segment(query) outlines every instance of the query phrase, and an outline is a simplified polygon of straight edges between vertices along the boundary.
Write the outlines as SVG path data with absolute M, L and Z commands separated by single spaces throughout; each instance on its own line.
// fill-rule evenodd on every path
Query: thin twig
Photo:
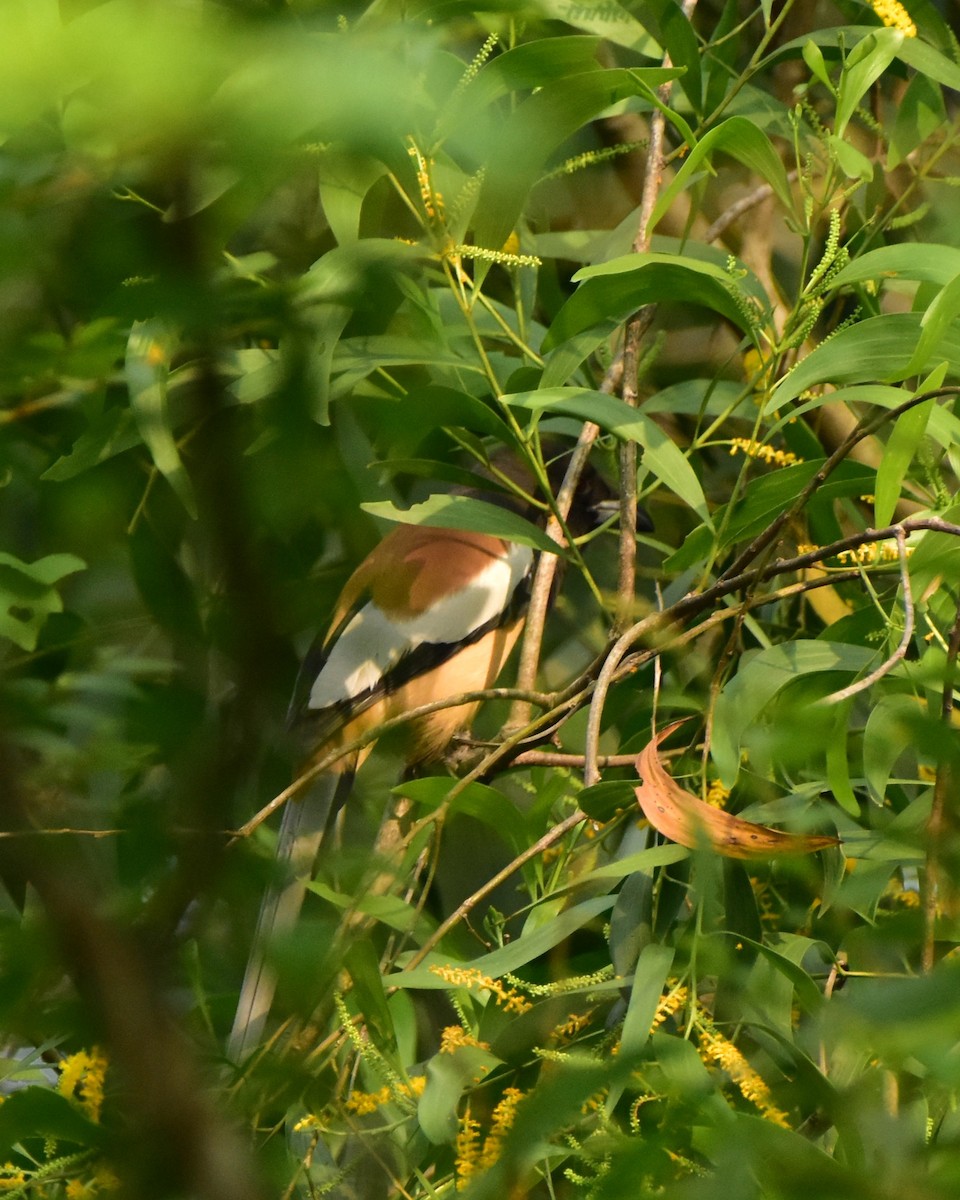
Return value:
M 558 563 L 557 555 L 541 554 L 535 572 L 528 606 L 517 674 L 517 688 L 521 691 L 533 691 L 537 676 L 544 630 Z M 587 421 L 583 426 L 556 499 L 556 509 L 565 520 L 569 512 L 573 498 L 593 445 L 600 431 L 596 424 Z M 509 720 L 510 727 L 526 725 L 530 718 L 530 703 L 520 696 L 512 708 Z M 546 529 L 547 536 L 561 541 L 560 525 L 555 517 L 551 517 Z
M 633 439 L 624 439 L 619 448 L 620 502 L 617 603 L 614 629 L 621 632 L 633 612 L 636 583 L 637 444 Z M 650 130 L 639 209 L 637 232 L 632 247 L 634 253 L 643 254 L 649 250 L 651 236 L 650 223 L 661 187 L 664 167 L 665 111 L 657 107 L 650 119 Z M 640 346 L 655 317 L 657 304 L 648 304 L 630 318 L 626 327 L 622 360 L 621 396 L 625 403 L 636 409 L 638 402 Z M 665 81 L 658 90 L 659 99 L 664 106 L 669 103 L 673 81 Z M 696 7 L 697 0 L 683 0 L 683 12 L 688 21 Z M 668 52 L 661 62 L 666 69 L 673 65 Z
M 774 542 L 782 529 L 804 508 L 807 502 L 858 443 L 868 437 L 884 424 L 927 400 L 960 393 L 960 387 L 947 386 L 919 394 L 890 409 L 884 409 L 869 419 L 861 421 L 834 452 L 830 455 L 789 507 L 780 513 L 774 521 L 752 541 L 729 568 L 720 576 L 721 580 L 737 575 L 764 550 Z
M 767 183 L 763 183 L 732 204 L 714 220 L 704 233 L 703 240 L 707 244 L 719 239 L 734 222 L 773 195 L 773 187 Z M 787 172 L 787 179 L 793 183 L 799 176 L 799 171 L 795 168 Z
M 896 537 L 901 529 L 905 534 L 922 529 L 960 537 L 960 527 L 936 517 L 910 519 L 881 529 L 872 529 L 788 559 L 781 559 L 732 575 L 722 575 L 714 585 L 700 593 L 690 593 L 665 611 L 648 615 L 622 634 L 609 651 L 594 684 L 585 742 L 585 783 L 589 786 L 598 781 L 597 750 L 603 709 L 609 685 L 619 678 L 623 661 L 632 646 L 708 609 L 727 596 L 752 587 L 776 576 L 815 565 L 846 550 Z M 628 667 L 624 673 L 632 673 L 657 650 Z
M 586 813 L 577 810 L 554 827 L 533 845 L 519 855 L 462 902 L 450 916 L 442 922 L 407 963 L 404 969 L 411 970 L 420 964 L 435 946 L 439 944 L 449 931 L 466 918 L 476 905 L 523 866 L 560 840 L 565 834 L 589 818 Z
M 822 698 L 819 702 L 819 707 L 838 704 L 866 690 L 886 675 L 905 657 L 913 635 L 915 611 L 907 564 L 907 557 L 904 532 L 901 526 L 896 532 L 901 581 L 904 599 L 904 630 L 900 643 L 894 652 L 873 671 L 863 678 Z
M 582 768 L 585 764 L 585 756 L 580 754 L 531 750 L 524 752 L 511 759 L 511 766 L 516 767 L 538 766 L 545 767 L 563 767 Z M 637 754 L 606 755 L 600 756 L 597 761 L 600 768 L 611 768 L 632 767 L 636 761 Z

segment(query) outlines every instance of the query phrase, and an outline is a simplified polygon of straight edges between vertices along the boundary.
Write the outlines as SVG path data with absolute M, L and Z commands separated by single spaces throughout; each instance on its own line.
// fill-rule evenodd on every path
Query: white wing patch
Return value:
M 531 567 L 533 555 L 529 547 L 509 543 L 505 554 L 488 565 L 464 588 L 455 595 L 443 598 L 419 615 L 405 619 L 390 617 L 370 601 L 351 619 L 334 644 L 312 687 L 307 707 L 316 710 L 350 700 L 376 686 L 380 679 L 405 655 L 426 643 L 445 645 L 462 642 L 474 631 L 495 618 L 506 609 L 514 592 Z

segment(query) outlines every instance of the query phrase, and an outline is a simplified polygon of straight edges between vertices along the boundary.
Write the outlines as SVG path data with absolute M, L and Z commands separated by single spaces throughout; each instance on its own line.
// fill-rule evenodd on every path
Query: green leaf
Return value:
M 489 502 L 459 495 L 436 494 L 404 511 L 389 501 L 367 502 L 359 507 L 376 517 L 400 523 L 440 528 L 449 528 L 491 535 L 545 552 L 563 556 L 564 550 L 535 525 L 516 514 Z
M 352 1000 L 362 1014 L 364 1022 L 378 1050 L 393 1059 L 397 1050 L 397 1040 L 383 985 L 378 954 L 372 942 L 366 938 L 358 938 L 351 942 L 344 954 L 344 965 L 353 983 Z
M 459 791 L 451 806 L 451 812 L 467 814 L 490 827 L 517 852 L 527 845 L 526 827 L 520 811 L 507 797 L 493 787 L 476 782 L 472 782 Z M 410 780 L 393 789 L 394 793 L 435 810 L 458 782 L 446 775 Z
M 626 780 L 602 781 L 583 789 L 577 797 L 580 808 L 593 820 L 603 822 L 611 819 L 619 811 L 632 808 L 635 802 L 634 784 Z
M 374 184 L 387 173 L 386 165 L 374 158 L 354 153 L 343 153 L 328 147 L 323 152 L 320 169 L 317 174 L 317 182 L 324 213 L 338 244 L 354 242 L 359 238 L 360 217 L 364 199 Z
M 746 117 L 736 116 L 728 119 L 705 134 L 687 156 L 672 182 L 663 190 L 653 212 L 648 229 L 653 230 L 677 197 L 689 184 L 705 162 L 708 166 L 713 155 L 722 152 L 730 155 L 766 180 L 788 213 L 793 209 L 792 193 L 782 161 L 765 133 Z
M 927 73 L 918 73 L 910 82 L 897 107 L 896 116 L 890 138 L 886 163 L 887 170 L 892 171 L 923 143 L 929 137 L 942 128 L 947 119 L 946 109 L 942 93 Z
M 651 1026 L 676 952 L 672 947 L 650 944 L 643 948 L 638 959 L 628 1007 L 621 1036 L 621 1047 L 624 1052 L 635 1055 L 644 1047 L 651 1033 Z
M 898 243 L 869 251 L 856 257 L 833 277 L 832 286 L 837 287 L 868 280 L 881 281 L 885 278 L 899 277 L 945 285 L 960 274 L 960 249 L 949 244 L 933 243 Z
M 559 387 L 506 395 L 500 398 L 506 405 L 538 412 L 561 413 L 594 422 L 620 438 L 637 442 L 644 449 L 642 466 L 698 513 L 707 523 L 711 519 L 699 479 L 680 449 L 658 425 L 643 413 L 615 397 L 602 392 L 584 388 Z
M 157 469 L 166 479 L 190 516 L 196 519 L 197 511 L 192 485 L 181 458 L 169 417 L 167 387 L 171 358 L 178 340 L 172 328 L 162 319 L 134 322 L 128 339 L 125 363 L 125 374 L 130 396 L 131 407 L 141 434 Z
M 42 1087 L 29 1087 L 7 1096 L 0 1108 L 0 1155 L 6 1156 L 20 1143 L 49 1138 L 84 1147 L 95 1148 L 104 1143 L 104 1130 L 89 1120 L 77 1106 L 55 1091 Z
M 588 899 L 563 911 L 530 933 L 525 932 L 513 942 L 477 959 L 466 962 L 455 962 L 456 967 L 479 970 L 482 974 L 497 978 L 515 971 L 549 951 L 587 924 L 614 906 L 614 896 L 601 896 Z M 395 972 L 386 979 L 389 984 L 404 987 L 434 989 L 448 987 L 437 974 L 424 968 Z
M 768 525 L 772 519 L 792 504 L 823 465 L 824 459 L 817 459 L 766 472 L 749 481 L 740 500 L 736 502 L 732 514 L 728 515 L 726 506 L 714 512 L 712 525 L 720 532 L 719 547 L 724 548 L 753 537 Z M 860 464 L 847 461 L 840 464 L 815 494 L 814 504 L 825 503 L 841 497 L 862 495 L 874 491 L 875 474 L 871 469 Z M 710 529 L 701 526 L 690 534 L 679 549 L 666 561 L 665 566 L 671 572 L 683 570 L 709 552 L 714 540 Z
M 621 1052 L 635 1059 L 649 1040 L 653 1021 L 675 954 L 673 947 L 653 943 L 643 946 L 637 962 L 620 1040 Z M 612 1113 L 624 1090 L 624 1083 L 611 1088 L 604 1105 L 606 1113 Z
M 132 410 L 126 407 L 113 407 L 106 410 L 91 422 L 84 433 L 78 438 L 69 454 L 59 457 L 41 476 L 42 480 L 63 482 L 91 469 L 100 463 L 143 443 L 143 438 Z
M 891 521 L 896 505 L 900 498 L 902 483 L 914 459 L 915 454 L 925 433 L 935 400 L 931 399 L 900 414 L 895 423 L 886 444 L 883 456 L 877 470 L 874 508 L 875 522 L 878 527 L 884 527 Z
M 695 113 L 703 115 L 703 88 L 700 63 L 701 48 L 689 19 L 681 7 L 670 0 L 646 0 L 643 12 L 644 22 L 662 47 L 667 51 L 674 66 L 684 68 L 684 74 L 679 77 L 679 85 Z
M 310 891 L 344 912 L 355 911 L 370 917 L 388 928 L 404 934 L 416 934 L 425 937 L 433 930 L 430 921 L 413 906 L 395 896 L 364 893 L 358 896 L 336 891 L 318 879 L 306 884 Z
M 809 40 L 804 43 L 802 50 L 803 59 L 812 73 L 824 86 L 830 93 L 835 94 L 836 90 L 826 68 L 823 53 L 814 41 Z
M 826 765 L 827 781 L 832 795 L 846 812 L 855 819 L 859 819 L 860 807 L 850 781 L 850 761 L 848 745 L 848 726 L 850 711 L 850 706 L 848 702 L 837 706 L 826 749 Z
M 800 964 L 810 950 L 822 944 L 812 939 L 792 934 L 773 935 L 770 944 L 739 935 L 758 952 L 758 959 L 751 972 L 752 977 L 748 985 L 749 1006 L 753 1011 L 748 1013 L 749 1020 L 781 1030 L 788 1038 L 795 1028 L 793 1012 L 795 995 L 806 1013 L 815 1014 L 822 1009 L 824 1001 L 821 991 Z
M 960 313 L 960 273 L 943 287 L 923 314 L 921 320 L 921 334 L 912 357 L 905 370 L 906 375 L 917 375 L 926 365 L 937 349 L 947 330 Z
M 453 1053 L 438 1053 L 429 1060 L 426 1067 L 426 1085 L 418 1103 L 417 1114 L 420 1127 L 427 1138 L 435 1144 L 446 1144 L 454 1140 L 460 1127 L 458 1112 L 462 1095 L 476 1080 L 501 1065 L 501 1059 L 479 1046 L 464 1045 L 456 1048 Z
M 320 424 L 327 424 L 329 420 L 330 380 L 335 354 L 342 333 L 355 310 L 367 296 L 374 294 L 398 272 L 415 267 L 425 251 L 421 248 L 388 238 L 369 238 L 339 246 L 327 252 L 301 277 L 298 290 L 298 300 L 313 343 L 313 352 L 310 358 L 311 375 L 307 383 L 311 389 L 315 417 Z
M 716 704 L 711 752 L 725 787 L 732 787 L 739 773 L 741 740 L 746 730 L 756 724 L 765 707 L 781 689 L 802 675 L 831 672 L 856 673 L 877 662 L 877 652 L 858 646 L 807 640 L 798 640 L 762 650 L 744 661 L 737 674 L 723 690 Z
M 25 651 L 34 651 L 39 635 L 48 616 L 63 611 L 62 600 L 54 585 L 66 576 L 85 569 L 86 565 L 81 559 L 69 554 L 54 554 L 28 564 L 9 554 L 0 552 L 0 637 L 5 637 Z
M 538 0 L 537 11 L 541 17 L 552 19 L 597 35 L 606 40 L 630 49 L 647 58 L 662 58 L 662 49 L 643 24 L 616 0 L 610 0 L 605 5 L 572 4 L 567 0 Z
M 848 179 L 870 182 L 876 169 L 870 159 L 855 146 L 843 138 L 832 134 L 827 137 L 827 144 L 833 156 L 843 172 Z
M 874 801 L 879 804 L 885 803 L 890 775 L 897 760 L 914 745 L 919 724 L 925 719 L 916 696 L 900 694 L 887 694 L 879 697 L 871 707 L 864 730 L 862 751 L 864 775 Z
M 560 144 L 605 109 L 628 97 L 642 95 L 652 98 L 658 85 L 681 74 L 677 68 L 615 68 L 580 73 L 547 84 L 513 110 L 499 128 L 495 148 L 490 160 L 478 203 L 475 238 L 478 245 L 499 251 L 515 226 L 531 188 L 542 172 L 549 157 Z M 488 267 L 479 261 L 476 266 L 478 283 L 487 272 Z
M 647 872 L 658 866 L 669 865 L 689 857 L 691 851 L 674 843 L 665 843 L 619 858 L 614 861 L 592 869 L 577 877 L 577 881 L 600 880 L 617 880 L 637 872 Z
M 847 58 L 840 79 L 834 131 L 836 139 L 842 139 L 848 124 L 863 96 L 886 69 L 897 55 L 904 41 L 904 33 L 892 28 L 884 28 L 877 31 L 859 42 Z
M 515 46 L 487 61 L 465 86 L 462 77 L 444 105 L 438 121 L 438 140 L 470 120 L 478 118 L 499 99 L 511 92 L 531 90 L 556 80 L 597 69 L 596 53 L 602 39 L 595 36 L 571 35 L 538 39 Z
M 898 50 L 897 57 L 906 64 L 916 69 L 918 73 L 956 91 L 960 91 L 960 65 L 945 56 L 922 38 L 905 38 Z
M 775 388 L 766 407 L 767 412 L 784 407 L 808 389 L 822 383 L 843 384 L 870 380 L 899 381 L 906 378 L 922 331 L 920 313 L 894 313 L 871 318 L 844 329 L 809 353 Z M 960 329 L 951 324 L 937 348 L 937 354 L 948 361 L 953 374 L 960 372 Z
M 555 317 L 541 347 L 546 352 L 585 332 L 613 320 L 620 323 L 646 304 L 676 301 L 711 309 L 748 334 L 752 330 L 744 312 L 752 303 L 731 276 L 712 263 L 696 258 L 647 253 L 626 255 L 597 266 L 582 268 L 573 278 L 580 286 Z

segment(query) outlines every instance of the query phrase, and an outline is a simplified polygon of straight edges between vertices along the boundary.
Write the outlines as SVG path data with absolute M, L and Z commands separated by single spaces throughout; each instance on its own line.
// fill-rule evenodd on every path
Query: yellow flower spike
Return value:
M 523 1013 L 529 1010 L 532 1006 L 528 1000 L 517 992 L 504 986 L 500 981 L 484 975 L 475 968 L 465 968 L 446 965 L 441 966 L 435 965 L 429 968 L 431 972 L 453 986 L 465 988 L 489 991 L 497 1003 L 507 1012 Z
M 104 1084 L 108 1061 L 99 1047 L 94 1046 L 90 1052 L 80 1051 L 66 1058 L 59 1064 L 60 1074 L 58 1089 L 61 1095 L 77 1104 L 93 1122 L 99 1122 L 103 1099 Z
M 897 29 L 907 38 L 915 38 L 918 32 L 917 28 L 905 6 L 897 0 L 873 0 L 872 7 L 875 14 L 882 21 L 885 26 Z
M 479 1162 L 480 1152 L 480 1123 L 471 1117 L 469 1104 L 468 1102 L 455 1142 L 455 1153 L 456 1187 L 458 1191 L 463 1190 L 463 1185 L 480 1170 Z
M 701 1024 L 698 1033 L 698 1038 L 701 1057 L 706 1064 L 715 1063 L 729 1076 L 746 1100 L 753 1104 L 767 1120 L 784 1128 L 790 1127 L 785 1113 L 775 1107 L 767 1085 L 734 1044 L 716 1030 Z
M 479 1169 L 487 1169 L 496 1164 L 501 1155 L 503 1137 L 513 1125 L 515 1118 L 517 1105 L 524 1095 L 517 1087 L 507 1087 L 504 1091 L 503 1096 L 494 1109 L 492 1114 L 490 1131 L 485 1140 L 478 1162 Z
M 441 1036 L 440 1053 L 447 1054 L 453 1054 L 460 1046 L 472 1046 L 486 1050 L 490 1049 L 489 1044 L 478 1040 L 468 1033 L 460 1026 L 449 1026 L 442 1029 Z
M 738 451 L 743 453 L 748 457 L 762 461 L 768 464 L 784 467 L 793 465 L 805 461 L 792 452 L 780 450 L 752 439 L 737 437 L 730 440 L 730 456 L 735 455 Z

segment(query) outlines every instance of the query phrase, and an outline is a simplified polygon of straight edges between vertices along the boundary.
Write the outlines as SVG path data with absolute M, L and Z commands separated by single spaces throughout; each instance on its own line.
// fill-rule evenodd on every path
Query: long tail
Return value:
M 304 901 L 307 885 L 331 814 L 342 802 L 350 782 L 349 775 L 330 773 L 319 778 L 303 799 L 291 799 L 285 804 L 276 853 L 279 879 L 268 886 L 261 905 L 252 947 L 246 968 L 233 1026 L 227 1045 L 228 1057 L 234 1062 L 241 1062 L 261 1040 L 276 988 L 276 976 L 266 959 L 271 941 L 293 929 Z

